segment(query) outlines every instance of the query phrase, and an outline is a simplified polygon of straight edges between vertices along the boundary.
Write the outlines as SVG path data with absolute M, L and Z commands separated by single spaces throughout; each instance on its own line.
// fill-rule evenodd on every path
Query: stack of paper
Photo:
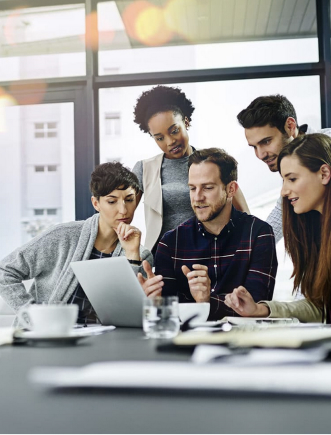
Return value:
M 121 361 L 92 364 L 82 368 L 58 368 L 42 367 L 33 369 L 30 373 L 29 380 L 40 387 L 47 388 L 103 388 L 114 390 L 121 388 L 126 388 L 166 390 L 202 390 L 217 391 L 268 392 L 286 394 L 319 395 L 331 397 L 331 364 L 323 363 L 313 365 L 302 365 L 255 367 L 234 367 L 230 365 L 214 364 L 199 365 L 191 363 L 175 362 L 162 362 Z
M 315 345 L 327 341 L 331 341 L 331 328 L 321 326 L 317 326 L 296 327 L 277 327 L 248 330 L 239 328 L 226 332 L 217 332 L 215 333 L 190 331 L 179 335 L 172 340 L 177 345 L 218 344 L 229 344 L 236 347 L 292 348 L 297 348 Z

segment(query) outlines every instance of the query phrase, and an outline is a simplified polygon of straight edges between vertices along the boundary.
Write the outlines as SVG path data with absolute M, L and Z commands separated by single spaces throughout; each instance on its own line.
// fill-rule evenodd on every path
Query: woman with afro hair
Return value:
M 155 254 L 158 242 L 166 232 L 177 227 L 181 223 L 191 218 L 194 214 L 190 202 L 188 183 L 188 170 L 187 166 L 189 155 L 196 151 L 189 143 L 188 130 L 190 126 L 192 114 L 195 109 L 190 100 L 186 97 L 185 93 L 178 88 L 163 86 L 156 86 L 142 94 L 138 99 L 134 111 L 134 121 L 144 133 L 148 133 L 156 142 L 162 153 L 148 159 L 137 162 L 132 170 L 138 177 L 140 188 L 140 197 L 144 193 L 144 206 L 146 227 L 147 231 L 145 245 L 149 249 Z M 237 209 L 243 211 L 248 211 L 247 205 L 240 190 L 235 203 Z

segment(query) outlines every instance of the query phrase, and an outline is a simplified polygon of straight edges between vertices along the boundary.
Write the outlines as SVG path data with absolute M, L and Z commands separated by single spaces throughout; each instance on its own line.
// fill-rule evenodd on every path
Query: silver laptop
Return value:
M 71 262 L 71 266 L 78 280 L 95 310 L 98 317 L 103 325 L 111 325 L 127 327 L 142 327 L 142 311 L 143 301 L 146 297 L 144 292 L 126 257 L 117 257 L 75 262 Z

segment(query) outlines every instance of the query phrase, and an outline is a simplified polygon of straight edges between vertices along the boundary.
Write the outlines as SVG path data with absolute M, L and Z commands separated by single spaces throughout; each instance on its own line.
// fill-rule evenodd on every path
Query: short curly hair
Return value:
M 137 101 L 134 111 L 134 122 L 138 124 L 140 129 L 145 133 L 149 133 L 148 122 L 153 115 L 168 111 L 173 111 L 173 112 L 181 115 L 184 120 L 185 116 L 190 122 L 192 114 L 195 109 L 191 101 L 186 97 L 185 93 L 178 88 L 159 85 L 147 91 L 143 92 Z
M 99 200 L 101 197 L 109 195 L 113 191 L 117 189 L 120 190 L 125 190 L 131 187 L 135 190 L 136 194 L 138 194 L 140 189 L 139 186 L 139 182 L 136 175 L 127 168 L 123 166 L 120 162 L 109 162 L 98 165 L 92 173 L 91 175 L 90 188 L 91 194 Z

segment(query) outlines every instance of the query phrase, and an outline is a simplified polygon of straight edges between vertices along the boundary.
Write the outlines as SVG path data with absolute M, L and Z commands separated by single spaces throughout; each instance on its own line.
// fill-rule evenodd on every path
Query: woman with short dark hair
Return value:
M 10 254 L 0 262 L 0 294 L 12 309 L 17 312 L 21 307 L 33 303 L 55 303 L 61 301 L 68 303 L 76 303 L 79 307 L 78 323 L 94 323 L 98 320 L 95 312 L 79 283 L 70 266 L 70 262 L 109 257 L 126 256 L 136 274 L 139 272 L 144 273 L 141 263 L 145 259 L 152 266 L 153 261 L 151 253 L 140 244 L 141 232 L 131 224 L 137 204 L 137 194 L 139 190 L 139 184 L 136 175 L 117 162 L 99 165 L 92 174 L 90 185 L 92 196 L 92 204 L 97 213 L 84 221 L 77 221 L 56 225 L 44 232 Z M 34 278 L 31 290 L 27 292 L 22 281 Z

